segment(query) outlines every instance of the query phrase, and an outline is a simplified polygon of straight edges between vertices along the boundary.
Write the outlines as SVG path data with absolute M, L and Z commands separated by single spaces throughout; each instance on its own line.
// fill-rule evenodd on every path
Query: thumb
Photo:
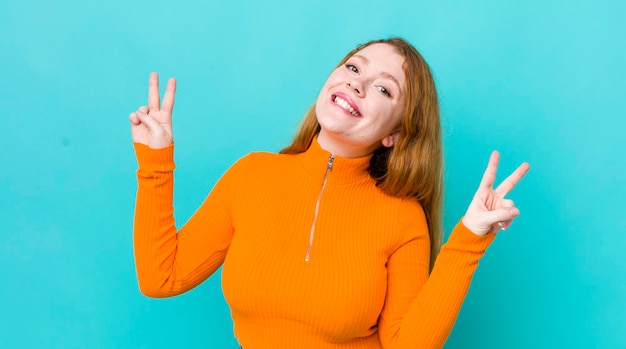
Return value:
M 499 209 L 484 213 L 483 221 L 489 225 L 492 225 L 498 222 L 502 222 L 509 221 L 513 219 L 519 215 L 519 210 L 514 207 L 507 207 Z
M 145 125 L 151 133 L 161 132 L 162 128 L 162 127 L 158 121 L 151 116 L 147 114 L 142 111 L 138 111 L 137 110 L 136 115 L 140 122 Z
M 509 222 L 514 218 L 519 215 L 519 210 L 514 207 L 505 207 L 507 208 L 502 208 L 491 211 L 484 211 L 479 213 L 475 212 L 468 212 L 463 218 L 463 223 L 469 230 L 478 235 L 485 235 L 494 229 L 494 224 L 501 222 Z

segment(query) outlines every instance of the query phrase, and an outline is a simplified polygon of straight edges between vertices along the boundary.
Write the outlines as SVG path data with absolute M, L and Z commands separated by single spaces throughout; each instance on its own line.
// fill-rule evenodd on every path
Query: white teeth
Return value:
M 359 116 L 359 113 L 353 108 L 352 108 L 348 102 L 337 96 L 335 96 L 334 102 L 343 108 L 348 111 L 354 116 Z

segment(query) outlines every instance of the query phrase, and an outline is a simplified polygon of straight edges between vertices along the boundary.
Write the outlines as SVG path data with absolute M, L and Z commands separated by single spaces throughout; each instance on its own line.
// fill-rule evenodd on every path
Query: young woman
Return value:
M 244 349 L 287 348 L 360 348 L 442 348 L 454 324 L 478 262 L 499 229 L 505 229 L 520 212 L 505 196 L 530 168 L 524 163 L 494 190 L 498 154 L 493 152 L 479 188 L 461 222 L 456 226 L 441 251 L 442 143 L 436 90 L 428 66 L 418 52 L 404 40 L 395 38 L 370 42 L 351 51 L 331 73 L 291 145 L 278 154 L 252 153 L 239 160 L 226 172 L 191 219 L 177 233 L 173 216 L 173 147 L 171 121 L 176 81 L 170 78 L 161 104 L 156 73 L 150 74 L 149 104 L 130 115 L 131 129 L 139 166 L 134 240 L 137 271 L 141 292 L 150 297 L 174 296 L 195 287 L 223 265 L 223 292 L 230 306 L 237 339 Z

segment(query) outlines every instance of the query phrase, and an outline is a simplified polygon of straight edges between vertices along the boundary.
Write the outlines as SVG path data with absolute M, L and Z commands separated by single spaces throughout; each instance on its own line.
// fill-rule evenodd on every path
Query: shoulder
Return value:
M 242 158 L 243 159 L 247 159 L 250 161 L 276 161 L 284 157 L 286 155 L 274 153 L 266 151 L 255 151 L 249 153 Z
M 264 174 L 270 174 L 276 172 L 281 172 L 291 167 L 293 155 L 278 154 L 269 152 L 250 152 L 237 160 L 227 171 L 227 175 L 232 175 L 248 177 L 253 176 L 261 176 Z
M 278 166 L 283 166 L 289 163 L 289 160 L 294 157 L 291 155 L 280 154 L 268 152 L 251 152 L 239 159 L 236 163 L 241 163 L 247 166 L 253 166 L 256 168 L 266 168 Z
M 250 185 L 257 186 L 261 183 L 267 183 L 272 177 L 272 168 L 276 168 L 281 161 L 281 155 L 267 152 L 251 152 L 238 159 L 229 166 L 227 170 L 223 173 L 218 182 L 219 186 L 224 187 L 230 187 L 239 192 L 243 188 L 251 189 Z M 282 168 L 286 167 L 283 164 Z

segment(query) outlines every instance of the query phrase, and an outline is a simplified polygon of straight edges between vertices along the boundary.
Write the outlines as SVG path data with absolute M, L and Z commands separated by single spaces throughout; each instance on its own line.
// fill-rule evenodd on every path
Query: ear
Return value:
M 398 129 L 391 134 L 382 139 L 382 144 L 383 146 L 388 148 L 392 147 L 397 143 L 400 131 Z

